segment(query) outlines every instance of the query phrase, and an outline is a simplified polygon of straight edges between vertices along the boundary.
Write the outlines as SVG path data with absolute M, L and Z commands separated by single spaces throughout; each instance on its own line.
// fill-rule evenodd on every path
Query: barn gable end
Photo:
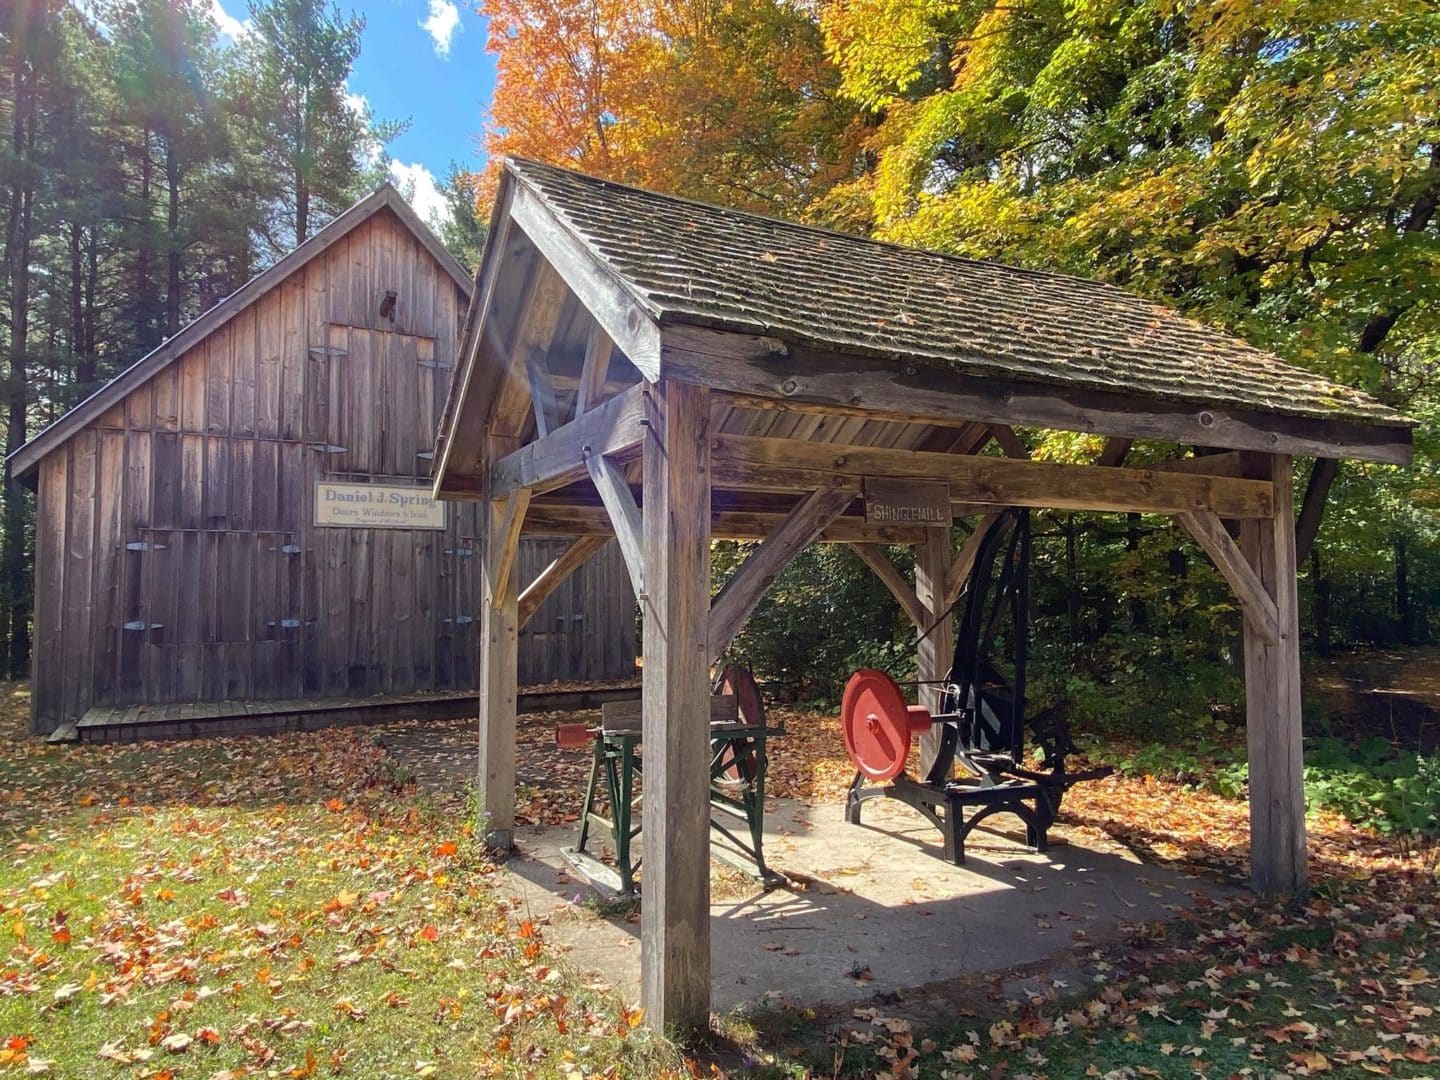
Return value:
M 136 707 L 175 702 L 332 698 L 473 688 L 480 600 L 474 552 L 481 533 L 475 504 L 447 505 L 442 529 L 317 526 L 317 484 L 349 483 L 410 489 L 427 498 L 433 433 L 447 392 L 469 289 L 462 271 L 388 186 L 356 207 L 32 440 L 11 462 L 17 474 L 39 483 L 32 726 L 47 733 L 97 707 Z M 603 559 L 537 618 L 527 653 L 526 681 L 611 676 L 633 670 L 633 616 L 627 596 L 613 604 Z M 532 574 L 555 556 L 554 542 L 535 541 L 524 557 Z M 584 630 L 615 643 L 595 650 L 576 649 L 570 638 Z M 597 624 L 613 613 L 616 625 L 603 634 Z

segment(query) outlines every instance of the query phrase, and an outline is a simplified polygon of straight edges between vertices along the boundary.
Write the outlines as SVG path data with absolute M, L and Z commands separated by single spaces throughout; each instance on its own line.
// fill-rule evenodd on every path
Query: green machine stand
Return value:
M 575 845 L 561 850 L 568 863 L 586 879 L 626 899 L 637 896 L 636 873 L 641 865 L 636 842 L 641 833 L 642 797 L 636 795 L 636 780 L 643 777 L 640 702 L 614 702 L 603 705 L 601 726 L 563 725 L 557 730 L 556 744 L 564 749 L 593 745 L 593 756 Z M 711 853 L 769 883 L 779 880 L 765 864 L 763 849 L 765 781 L 768 763 L 767 739 L 784 734 L 784 729 L 767 725 L 761 698 L 752 675 L 744 669 L 734 665 L 725 669 L 711 703 L 710 734 L 710 781 L 711 827 L 724 843 L 713 845 Z M 601 860 L 591 848 L 597 837 L 614 846 L 614 865 Z M 744 832 L 730 826 L 735 822 L 744 822 Z M 603 800 L 609 815 L 599 809 Z

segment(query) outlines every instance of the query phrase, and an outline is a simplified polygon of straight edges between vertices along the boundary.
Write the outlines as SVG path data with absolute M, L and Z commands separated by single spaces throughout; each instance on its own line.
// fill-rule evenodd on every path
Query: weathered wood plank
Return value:
M 32 668 L 31 731 L 38 733 L 54 731 L 67 718 L 63 693 L 64 581 L 67 559 L 66 525 L 69 507 L 68 492 L 69 453 L 62 448 L 41 459 L 36 518 L 34 632 Z
M 1244 628 L 1252 884 L 1261 893 L 1299 896 L 1308 888 L 1302 738 L 1302 718 L 1298 595 L 1292 486 L 1292 459 L 1281 454 L 1254 462 L 1256 472 L 1275 483 L 1276 509 L 1271 521 L 1248 521 L 1241 524 L 1241 549 L 1275 603 L 1280 638 L 1274 645 L 1267 643 L 1247 619 Z
M 660 1031 L 682 1033 L 707 1029 L 710 1011 L 709 804 L 702 796 L 709 781 L 709 679 L 707 618 L 710 574 L 709 392 L 703 388 L 663 382 L 653 387 L 649 417 L 652 437 L 644 444 L 644 483 L 648 510 L 644 518 L 646 593 L 642 601 L 644 632 L 643 727 L 646 813 L 643 840 L 645 902 L 641 912 L 642 1002 L 648 1023 Z
M 949 484 L 953 501 L 971 503 L 1128 512 L 1176 513 L 1205 509 L 1227 518 L 1268 517 L 1273 507 L 1272 488 L 1263 482 L 1247 479 L 1160 473 L 1153 471 L 852 446 L 817 445 L 781 439 L 720 435 L 712 439 L 713 468 L 716 486 L 808 490 L 839 477 L 884 477 L 926 480 Z

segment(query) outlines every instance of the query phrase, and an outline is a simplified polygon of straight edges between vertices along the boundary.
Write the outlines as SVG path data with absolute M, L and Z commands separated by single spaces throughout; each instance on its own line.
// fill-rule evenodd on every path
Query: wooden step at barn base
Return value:
M 473 692 L 440 694 L 381 695 L 359 698 L 204 702 L 91 708 L 74 726 L 75 738 L 84 743 L 115 743 L 151 740 L 274 734 L 336 727 L 363 726 L 411 720 L 442 721 L 475 716 L 478 696 Z M 519 692 L 517 706 L 519 713 L 595 710 L 607 703 L 640 698 L 639 686 L 626 685 L 568 689 L 535 688 Z

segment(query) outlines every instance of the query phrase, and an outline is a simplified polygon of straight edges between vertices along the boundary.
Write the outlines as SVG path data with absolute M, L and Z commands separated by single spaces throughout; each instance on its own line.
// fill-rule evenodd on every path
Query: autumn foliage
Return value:
M 743 0 L 629 3 L 615 0 L 486 0 L 481 9 L 490 21 L 489 49 L 497 55 L 498 85 L 485 130 L 485 145 L 494 163 L 501 155 L 514 154 L 573 166 L 590 173 L 664 191 L 761 211 L 798 214 L 837 182 L 857 175 L 863 127 L 858 109 L 839 95 L 839 74 L 826 59 L 818 25 L 805 8 L 776 0 Z

